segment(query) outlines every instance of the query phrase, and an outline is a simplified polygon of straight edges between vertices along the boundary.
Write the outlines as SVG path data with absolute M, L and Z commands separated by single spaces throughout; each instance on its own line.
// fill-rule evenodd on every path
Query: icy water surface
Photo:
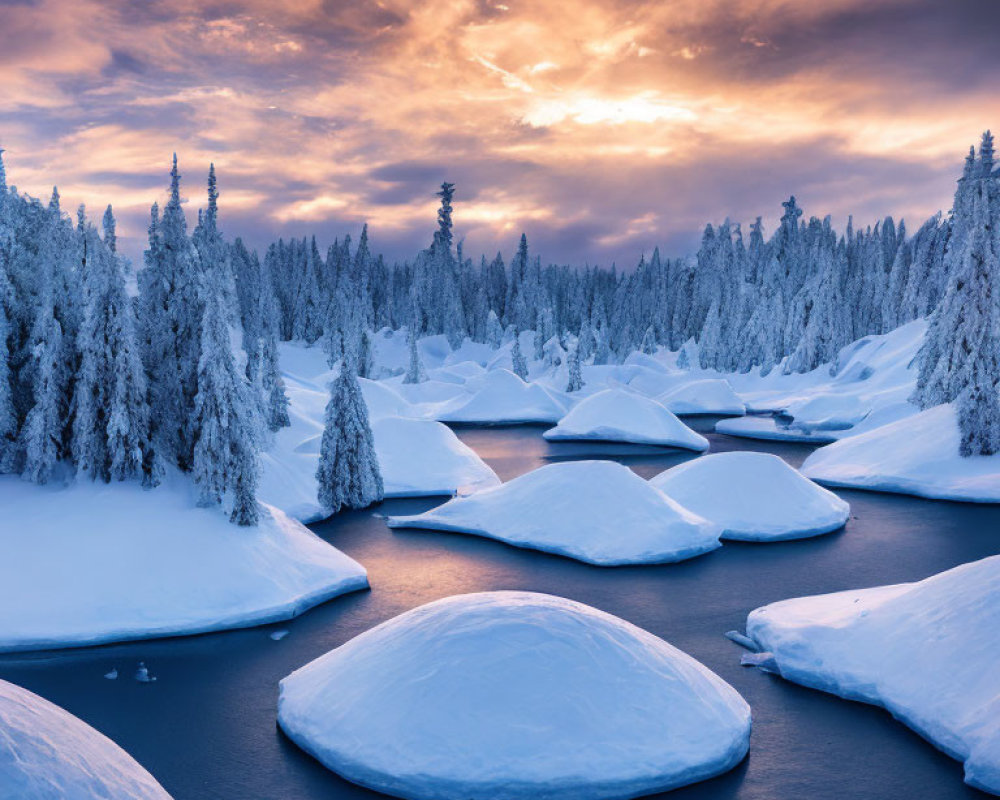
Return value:
M 286 740 L 275 725 L 278 681 L 291 671 L 376 624 L 423 603 L 457 593 L 504 589 L 541 591 L 572 598 L 620 616 L 664 638 L 706 664 L 740 691 L 754 709 L 750 757 L 729 774 L 660 797 L 714 800 L 895 800 L 987 797 L 963 785 L 961 767 L 879 709 L 842 700 L 739 666 L 741 650 L 722 636 L 727 629 L 741 629 L 751 608 L 787 597 L 919 579 L 961 563 L 1000 552 L 1000 506 L 972 506 L 842 490 L 852 506 L 852 518 L 845 531 L 810 540 L 765 544 L 728 543 L 713 553 L 676 565 L 600 568 L 467 535 L 388 530 L 372 512 L 349 513 L 311 528 L 367 566 L 373 590 L 338 598 L 286 623 L 241 631 L 56 652 L 0 656 L 0 676 L 60 704 L 121 744 L 178 800 L 284 800 L 382 797 L 337 778 Z M 545 443 L 540 426 L 457 431 L 506 480 L 556 459 L 615 458 L 646 478 L 693 455 L 655 448 L 600 444 Z M 711 434 L 712 452 L 753 449 L 776 453 L 797 467 L 812 448 L 805 445 L 755 442 Z M 442 500 L 387 501 L 376 513 L 416 513 Z M 141 660 L 157 680 L 142 684 L 133 678 Z M 117 680 L 103 677 L 115 667 Z

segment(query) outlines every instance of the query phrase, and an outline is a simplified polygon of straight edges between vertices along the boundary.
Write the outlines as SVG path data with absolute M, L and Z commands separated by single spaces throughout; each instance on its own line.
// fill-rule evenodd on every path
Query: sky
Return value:
M 0 0 L 0 140 L 10 184 L 42 198 L 58 183 L 66 211 L 85 201 L 95 220 L 113 202 L 126 252 L 140 258 L 150 204 L 165 197 L 172 152 L 178 152 L 190 220 L 203 202 L 208 164 L 217 165 L 222 229 L 260 248 L 279 236 L 316 235 L 323 246 L 368 222 L 374 250 L 401 261 L 429 244 L 435 222 L 436 188 L 443 179 L 456 183 L 455 228 L 467 255 L 513 253 L 522 230 L 544 263 L 631 265 L 657 245 L 666 256 L 693 252 L 706 222 L 764 220 L 772 230 L 788 194 L 795 194 L 808 215 L 831 215 L 842 230 L 850 213 L 861 226 L 889 213 L 914 227 L 940 208 L 947 211 L 965 153 L 986 127 L 1000 125 L 1000 3 L 995 0 L 649 0 L 488 0 L 354 1 L 294 0 Z

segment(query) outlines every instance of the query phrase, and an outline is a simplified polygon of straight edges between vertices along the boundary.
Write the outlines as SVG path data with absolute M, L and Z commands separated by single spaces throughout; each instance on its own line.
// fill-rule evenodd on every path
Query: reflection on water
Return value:
M 388 531 L 379 515 L 417 513 L 442 499 L 392 500 L 371 511 L 344 514 L 311 528 L 369 568 L 372 590 L 336 599 L 292 621 L 256 629 L 52 653 L 0 656 L 0 676 L 37 692 L 70 710 L 123 745 L 179 800 L 225 799 L 378 798 L 375 794 L 340 780 L 287 741 L 275 726 L 277 683 L 284 675 L 375 624 L 428 601 L 457 593 L 502 589 L 536 590 L 569 597 L 618 615 L 661 636 L 696 657 L 736 687 L 754 708 L 751 756 L 737 769 L 712 781 L 670 793 L 671 798 L 770 800 L 874 800 L 985 797 L 961 783 L 962 766 L 941 754 L 882 711 L 808 690 L 739 666 L 740 650 L 721 635 L 727 630 L 742 627 L 749 609 L 785 597 L 912 580 L 1000 550 L 1000 507 L 940 503 L 880 494 L 840 491 L 852 504 L 852 519 L 845 531 L 810 540 L 764 544 L 729 543 L 712 553 L 677 565 L 600 568 L 471 536 L 410 530 Z M 545 443 L 537 426 L 457 431 L 506 480 L 556 459 L 613 457 L 647 478 L 695 454 L 666 449 L 595 443 Z M 712 435 L 712 452 L 751 449 L 777 453 L 796 466 L 811 450 L 807 445 L 756 442 Z M 144 661 L 158 680 L 146 685 L 132 680 L 138 661 Z M 112 682 L 102 676 L 116 666 L 121 676 Z M 279 629 L 290 632 L 278 642 L 268 636 Z M 712 419 L 697 424 L 710 431 Z

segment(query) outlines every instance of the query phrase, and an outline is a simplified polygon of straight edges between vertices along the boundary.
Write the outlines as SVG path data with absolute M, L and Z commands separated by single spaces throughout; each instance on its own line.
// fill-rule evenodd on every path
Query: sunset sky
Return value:
M 368 2 L 164 0 L 150 4 L 110 0 L 0 0 L 0 136 L 10 184 L 42 197 L 58 182 L 67 211 L 85 200 L 95 217 L 113 201 L 129 255 L 139 255 L 150 203 L 164 197 L 171 153 L 178 151 L 192 221 L 210 160 L 219 172 L 223 229 L 260 247 L 279 235 L 317 234 L 323 245 L 368 221 L 376 250 L 401 260 L 430 243 L 437 183 L 456 182 L 456 232 L 470 254 L 512 252 L 522 229 L 545 262 L 632 264 L 655 245 L 673 256 L 693 249 L 705 222 L 762 216 L 773 225 L 787 194 L 795 193 L 808 214 L 832 214 L 839 228 L 851 212 L 862 225 L 888 213 L 916 225 L 939 208 L 947 209 L 964 154 L 985 127 L 1000 125 L 1000 1 L 750 0 L 746 2 L 593 0 Z

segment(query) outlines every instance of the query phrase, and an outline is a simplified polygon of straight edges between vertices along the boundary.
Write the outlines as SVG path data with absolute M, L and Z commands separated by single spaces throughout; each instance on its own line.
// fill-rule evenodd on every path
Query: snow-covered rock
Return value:
M 962 458 L 959 454 L 960 435 L 954 405 L 945 404 L 828 445 L 812 453 L 803 464 L 803 473 L 814 480 L 830 485 L 912 494 L 928 498 L 973 502 L 1000 502 L 1000 455 Z
M 837 530 L 848 521 L 850 510 L 848 503 L 804 477 L 777 455 L 751 452 L 727 452 L 707 455 L 678 465 L 654 477 L 650 483 L 690 511 L 721 526 L 723 539 L 755 541 L 771 541 L 809 537 Z
M 622 465 L 608 461 L 583 461 L 549 464 L 494 488 L 456 499 L 418 515 L 388 518 L 389 527 L 421 528 L 470 533 L 504 541 L 512 545 L 555 553 L 602 566 L 628 564 L 673 562 L 696 556 L 719 547 L 719 528 L 675 503 Z
M 434 421 L 387 417 L 373 422 L 372 429 L 387 498 L 454 494 L 459 491 L 463 493 L 500 485 L 500 480 L 489 466 L 445 425 Z
M 708 440 L 688 427 L 663 405 L 655 400 L 625 389 L 612 387 L 584 399 L 560 420 L 557 426 L 543 434 L 547 440 L 601 440 L 670 446 L 700 451 L 706 450 L 709 446 Z
M 847 698 L 880 705 L 951 756 L 965 763 L 965 781 L 988 792 L 1000 793 L 1000 643 L 1000 557 L 995 556 L 941 573 L 919 582 L 787 600 L 756 609 L 748 616 L 747 633 L 765 650 L 771 652 L 782 677 Z
M 23 688 L 0 679 L 0 797 L 16 800 L 170 800 L 170 796 L 144 768 L 114 742 L 65 710 Z
M 0 651 L 81 646 L 113 641 L 185 634 L 248 626 L 289 618 L 329 598 L 368 586 L 364 568 L 276 508 L 263 506 L 258 527 L 236 528 L 220 510 L 195 508 L 194 489 L 186 478 L 170 475 L 160 487 L 149 492 L 129 483 L 107 485 L 82 481 L 67 488 L 39 487 L 12 477 L 0 477 Z
M 482 377 L 478 390 L 467 399 L 442 411 L 438 416 L 439 420 L 446 422 L 489 424 L 507 424 L 556 422 L 566 413 L 567 401 L 559 394 L 536 383 L 527 383 L 506 369 L 496 369 Z
M 725 379 L 703 379 L 687 382 L 660 395 L 657 399 L 675 414 L 692 415 L 700 414 L 731 415 L 741 416 L 746 413 L 746 406 Z
M 611 615 L 566 599 L 525 592 L 494 592 L 451 597 L 420 607 L 369 630 L 291 674 L 281 682 L 278 720 L 289 737 L 323 764 L 348 779 L 381 792 L 416 800 L 585 800 L 634 797 L 664 791 L 721 774 L 741 761 L 749 748 L 750 708 L 734 689 L 700 663 L 655 636 Z
M 792 419 L 789 427 L 803 430 L 807 432 L 814 430 L 844 430 L 852 427 L 865 418 L 870 412 L 870 406 L 864 403 L 857 395 L 833 393 L 820 393 L 813 396 L 794 401 L 785 408 L 784 414 Z

